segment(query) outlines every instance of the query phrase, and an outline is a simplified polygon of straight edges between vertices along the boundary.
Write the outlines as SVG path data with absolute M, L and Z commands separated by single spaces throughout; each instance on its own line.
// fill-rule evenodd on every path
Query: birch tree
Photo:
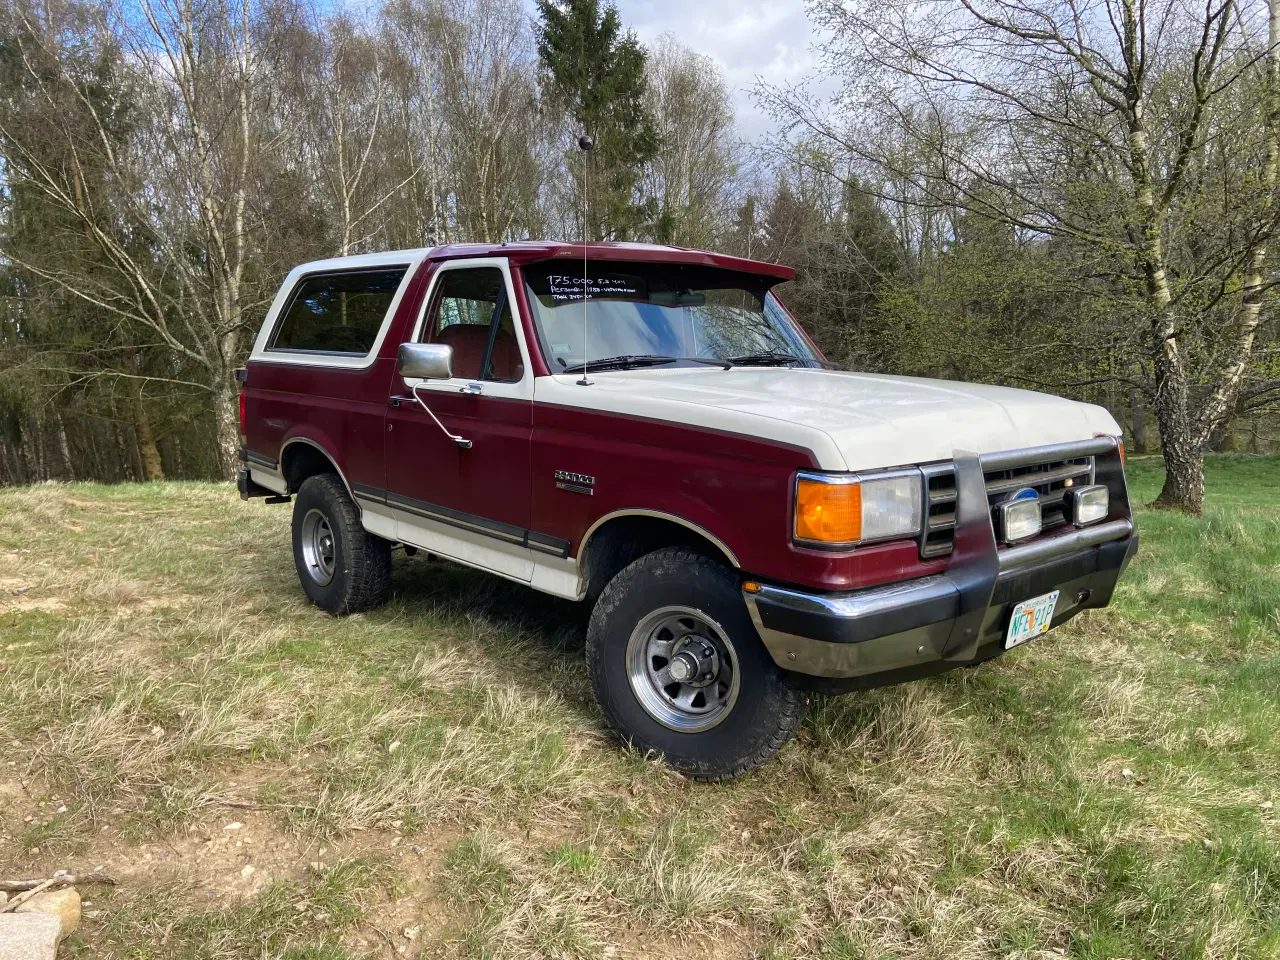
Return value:
M 645 170 L 643 190 L 657 204 L 653 238 L 656 242 L 701 247 L 714 245 L 727 221 L 728 194 L 735 174 L 736 131 L 729 89 L 715 62 L 680 45 L 669 33 L 659 38 L 646 59 L 648 112 L 656 119 L 659 148 Z
M 1280 1 L 1173 0 L 1158 5 L 1126 0 L 811 0 L 810 14 L 827 36 L 821 47 L 825 66 L 842 87 L 831 101 L 795 89 L 761 88 L 761 98 L 781 119 L 854 159 L 880 184 L 899 184 L 885 199 L 935 209 L 955 206 L 1029 232 L 1091 247 L 1129 279 L 1140 301 L 1142 354 L 1133 381 L 1151 392 L 1166 463 L 1166 481 L 1156 504 L 1199 513 L 1204 497 L 1202 450 L 1240 402 L 1261 317 L 1272 296 L 1272 241 L 1277 229 L 1277 136 L 1280 131 Z M 928 155 L 927 175 L 882 144 L 910 144 L 910 155 Z M 1214 153 L 1221 139 L 1230 138 L 1237 155 Z

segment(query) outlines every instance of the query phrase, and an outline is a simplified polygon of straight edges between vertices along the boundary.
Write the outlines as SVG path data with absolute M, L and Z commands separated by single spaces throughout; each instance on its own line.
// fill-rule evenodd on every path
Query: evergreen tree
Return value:
M 624 33 L 618 11 L 610 2 L 602 10 L 599 0 L 539 0 L 540 23 L 536 26 L 542 90 L 548 101 L 569 114 L 577 124 L 577 132 L 590 137 L 596 146 L 590 156 L 570 163 L 580 192 L 586 190 L 588 202 L 586 236 L 599 240 L 628 240 L 654 212 L 637 200 L 636 189 L 642 167 L 656 156 L 660 143 L 657 125 L 647 105 L 646 52 L 631 32 Z

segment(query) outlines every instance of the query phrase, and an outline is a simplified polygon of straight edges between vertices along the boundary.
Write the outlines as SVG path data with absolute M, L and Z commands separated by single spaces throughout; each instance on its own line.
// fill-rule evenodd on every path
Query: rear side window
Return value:
M 394 297 L 407 271 L 407 265 L 373 270 L 310 275 L 300 281 L 278 326 L 268 349 L 275 350 L 363 356 L 371 350 Z

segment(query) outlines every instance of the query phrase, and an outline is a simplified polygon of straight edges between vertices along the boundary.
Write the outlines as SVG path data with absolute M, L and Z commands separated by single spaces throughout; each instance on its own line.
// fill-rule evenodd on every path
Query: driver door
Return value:
M 454 349 L 454 376 L 448 380 L 416 380 L 393 376 L 385 437 L 387 501 L 394 514 L 397 536 L 402 542 L 524 582 L 533 578 L 533 559 L 526 542 L 531 510 L 531 452 L 533 377 L 518 318 L 506 259 L 475 259 L 443 264 L 433 276 L 424 311 L 413 331 L 413 341 L 446 344 Z M 415 385 L 417 395 L 451 433 L 472 442 L 468 449 L 451 439 L 413 398 Z

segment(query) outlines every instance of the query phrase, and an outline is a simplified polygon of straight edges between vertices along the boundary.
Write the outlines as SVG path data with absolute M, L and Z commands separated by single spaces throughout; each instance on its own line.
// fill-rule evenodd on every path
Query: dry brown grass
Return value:
M 0 743 L 11 745 L 0 772 L 0 862 L 17 874 L 104 861 L 127 879 L 117 891 L 97 894 L 82 939 L 93 955 L 336 959 L 349 956 L 632 957 L 1014 958 L 1142 956 L 1275 957 L 1280 941 L 1267 930 L 1280 914 L 1280 831 L 1274 810 L 1276 702 L 1263 694 L 1278 644 L 1250 627 L 1212 650 L 1188 638 L 1224 634 L 1224 621 L 1121 606 L 1087 618 L 996 664 L 927 682 L 816 703 L 802 735 L 771 765 L 731 785 L 692 786 L 650 759 L 619 752 L 601 728 L 582 673 L 580 613 L 444 564 L 396 560 L 396 595 L 386 609 L 338 621 L 302 600 L 288 555 L 287 511 L 237 503 L 214 485 L 111 488 L 48 485 L 0 494 L 0 588 L 0 651 Z M 1203 604 L 1208 577 L 1189 560 L 1135 569 L 1134 584 Z M 1226 525 L 1215 535 L 1265 551 L 1258 534 Z

